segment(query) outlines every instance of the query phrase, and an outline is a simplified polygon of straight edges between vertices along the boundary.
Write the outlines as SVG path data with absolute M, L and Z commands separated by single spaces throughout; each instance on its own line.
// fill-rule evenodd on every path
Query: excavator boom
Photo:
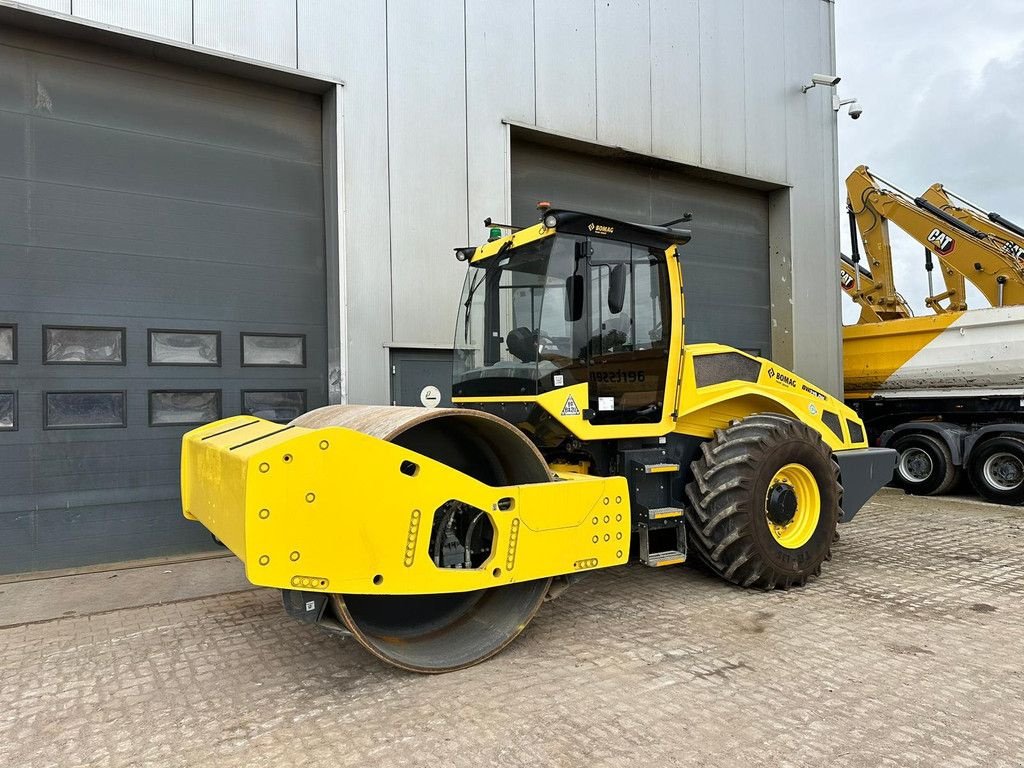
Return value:
M 933 255 L 938 263 L 947 291 L 937 295 L 932 291 L 925 303 L 937 313 L 966 310 L 965 282 L 970 281 L 993 307 L 1024 303 L 1024 266 L 1019 257 L 1020 245 L 1010 237 L 1011 232 L 996 221 L 952 204 L 939 185 L 934 185 L 924 196 L 914 197 L 869 172 L 867 166 L 860 166 L 846 179 L 850 208 L 864 242 L 872 272 L 885 286 L 884 299 L 896 292 L 892 282 L 892 259 L 888 233 L 888 222 L 892 222 L 923 246 L 926 252 L 926 266 L 930 266 Z

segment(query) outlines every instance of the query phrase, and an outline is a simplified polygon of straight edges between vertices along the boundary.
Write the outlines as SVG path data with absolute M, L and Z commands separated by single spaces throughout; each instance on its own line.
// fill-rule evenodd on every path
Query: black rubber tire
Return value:
M 1015 437 L 1002 435 L 988 439 L 973 449 L 968 460 L 968 474 L 972 485 L 978 494 L 987 501 L 994 503 L 1018 506 L 1024 504 L 1024 481 L 1010 490 L 1005 490 L 991 484 L 985 477 L 984 467 L 987 460 L 994 455 L 1000 453 L 1009 453 L 1024 463 L 1024 441 Z
M 691 548 L 715 574 L 738 585 L 769 590 L 804 585 L 809 577 L 819 575 L 822 563 L 829 559 L 839 517 L 841 493 L 838 467 L 828 447 L 814 430 L 794 419 L 776 414 L 754 414 L 735 422 L 702 445 L 702 456 L 690 464 L 693 477 L 686 490 L 692 509 L 688 534 Z M 817 526 L 806 544 L 796 549 L 785 548 L 772 536 L 765 510 L 765 500 L 770 482 L 780 468 L 791 463 L 800 463 L 808 469 L 816 481 L 821 498 L 821 508 Z
M 913 495 L 940 495 L 949 492 L 959 479 L 959 468 L 954 464 L 949 448 L 940 438 L 927 434 L 918 432 L 902 436 L 891 446 L 900 454 L 893 477 L 893 485 Z M 932 471 L 923 480 L 915 481 L 901 473 L 901 461 L 903 452 L 911 449 L 918 449 L 927 455 L 932 465 Z

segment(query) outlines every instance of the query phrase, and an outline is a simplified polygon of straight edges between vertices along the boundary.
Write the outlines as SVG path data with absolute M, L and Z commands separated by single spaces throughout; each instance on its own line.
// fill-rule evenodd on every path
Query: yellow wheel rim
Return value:
M 792 463 L 784 466 L 776 472 L 769 484 L 765 499 L 765 508 L 766 522 L 773 537 L 781 546 L 790 549 L 797 549 L 808 543 L 817 527 L 820 517 L 821 497 L 819 487 L 811 471 L 801 464 Z M 795 511 L 790 519 L 784 523 L 775 522 L 769 514 L 774 489 L 775 494 L 792 492 L 796 500 Z

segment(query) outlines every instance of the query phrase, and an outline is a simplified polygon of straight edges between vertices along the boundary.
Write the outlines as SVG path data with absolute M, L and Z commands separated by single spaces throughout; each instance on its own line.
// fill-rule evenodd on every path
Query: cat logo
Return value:
M 848 291 L 854 288 L 856 282 L 854 277 L 844 269 L 840 268 L 840 275 L 841 285 L 843 289 Z
M 933 228 L 926 239 L 930 242 L 934 244 L 936 252 L 943 255 L 951 253 L 955 247 L 955 241 L 951 236 L 947 235 L 937 228 Z
M 571 395 L 567 397 L 560 416 L 580 416 L 580 411 L 573 397 Z

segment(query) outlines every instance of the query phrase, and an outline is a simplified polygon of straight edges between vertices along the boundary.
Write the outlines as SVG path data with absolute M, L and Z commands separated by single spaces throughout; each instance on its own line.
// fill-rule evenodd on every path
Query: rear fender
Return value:
M 867 446 L 863 423 L 854 411 L 842 402 L 795 374 L 772 362 L 723 345 L 713 344 L 698 344 L 687 347 L 676 431 L 710 438 L 715 429 L 727 428 L 733 420 L 765 411 L 787 415 L 806 424 L 817 432 L 832 450 L 845 450 Z M 859 426 L 860 435 L 851 435 L 850 423 Z M 714 361 L 713 366 L 705 366 L 709 359 Z M 697 375 L 698 367 L 703 368 L 702 376 Z

